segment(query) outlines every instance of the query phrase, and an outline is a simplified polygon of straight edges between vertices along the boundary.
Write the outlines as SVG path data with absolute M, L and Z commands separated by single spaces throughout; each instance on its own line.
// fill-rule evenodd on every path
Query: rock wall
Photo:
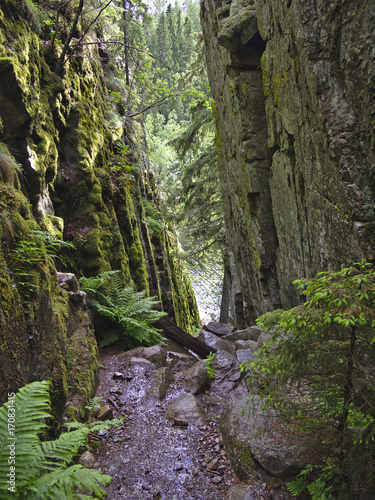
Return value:
M 93 327 L 84 297 L 75 285 L 58 284 L 56 271 L 72 271 L 78 276 L 91 276 L 110 270 L 121 270 L 124 281 L 132 278 L 138 289 L 160 297 L 164 309 L 187 331 L 200 322 L 190 281 L 179 266 L 172 243 L 174 236 L 164 227 L 159 214 L 152 232 L 146 220 L 157 213 L 156 193 L 144 146 L 144 134 L 141 124 L 124 119 L 121 104 L 111 98 L 109 91 L 117 83 L 109 61 L 100 60 L 96 35 L 90 35 L 90 44 L 77 50 L 64 66 L 62 77 L 56 76 L 54 70 L 61 48 L 50 49 L 50 43 L 44 36 L 38 9 L 26 0 L 0 0 L 0 235 L 2 246 L 0 259 L 0 404 L 6 400 L 8 393 L 33 380 L 53 378 L 55 385 L 55 400 L 60 401 L 63 411 L 69 388 L 72 392 L 72 407 L 77 407 L 75 395 L 83 395 L 78 405 L 82 406 L 93 393 L 98 370 L 97 349 Z M 64 257 L 65 266 L 51 252 L 45 240 L 48 233 L 73 244 L 75 249 L 57 251 L 57 257 Z M 72 14 L 68 6 L 61 36 L 66 36 Z M 117 82 L 118 95 L 127 90 Z M 79 37 L 82 28 L 78 27 L 75 36 Z
M 228 244 L 232 251 L 241 289 L 244 319 L 251 324 L 260 314 L 277 307 L 289 308 L 300 301 L 291 283 L 295 278 L 312 276 L 320 270 L 335 270 L 362 259 L 374 261 L 375 196 L 374 133 L 375 94 L 374 90 L 375 68 L 373 49 L 375 38 L 373 4 L 369 1 L 258 0 L 252 3 L 235 1 L 231 3 L 209 0 L 201 2 L 201 18 L 206 48 L 208 71 L 214 100 L 219 154 L 219 173 L 223 192 Z

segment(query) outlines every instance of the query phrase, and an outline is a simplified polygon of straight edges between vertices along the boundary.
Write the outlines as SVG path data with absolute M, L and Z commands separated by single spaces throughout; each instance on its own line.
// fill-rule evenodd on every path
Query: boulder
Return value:
M 228 340 L 221 338 L 214 334 L 210 332 L 206 331 L 201 331 L 201 332 L 198 338 L 204 342 L 208 346 L 218 351 L 224 350 L 232 354 L 236 353 L 233 343 Z
M 227 405 L 221 417 L 220 423 L 226 450 L 234 470 L 240 479 L 246 480 L 256 476 L 268 480 L 273 476 L 282 477 L 298 474 L 308 461 L 303 461 L 303 438 L 290 432 L 272 410 L 266 411 L 262 409 L 260 399 L 255 395 L 253 400 L 248 402 L 246 397 L 235 398 Z
M 178 352 L 168 352 L 167 363 L 174 372 L 181 372 L 193 366 L 196 362 L 196 358 L 189 354 L 185 354 Z
M 167 351 L 164 347 L 159 344 L 150 347 L 144 348 L 143 352 L 143 356 L 148 360 L 152 362 L 157 368 L 159 368 L 166 365 Z
M 215 377 L 211 383 L 212 392 L 219 393 L 222 395 L 228 394 L 239 385 L 244 375 L 244 373 L 240 371 L 240 366 L 235 356 L 226 351 L 218 351 L 214 360 L 213 365 Z
M 254 351 L 257 349 L 257 342 L 252 340 L 238 340 L 234 342 L 235 351 L 236 350 L 250 349 Z
M 232 327 L 224 323 L 212 322 L 211 322 L 204 326 L 204 329 L 219 336 L 224 336 L 228 334 L 232 333 Z
M 236 351 L 236 356 L 239 363 L 243 363 L 251 360 L 251 361 L 256 359 L 257 356 L 256 355 L 253 350 L 254 349 L 241 349 Z
M 206 413 L 202 406 L 194 395 L 190 393 L 184 393 L 179 397 L 169 403 L 165 413 L 165 417 L 173 422 L 175 420 L 182 420 L 191 423 L 199 425 L 203 425 L 207 417 Z
M 162 401 L 165 397 L 167 392 L 170 385 L 174 380 L 174 376 L 169 367 L 160 367 L 154 372 L 151 387 L 147 394 L 147 398 L 151 397 L 151 398 L 155 397 Z
M 205 361 L 201 360 L 193 365 L 192 367 L 182 372 L 184 379 L 184 385 L 186 391 L 196 395 L 203 393 L 209 384 L 209 378 Z
M 129 360 L 130 367 L 135 370 L 138 371 L 143 371 L 150 372 L 154 370 L 155 370 L 156 366 L 150 361 L 144 358 L 131 357 Z
M 226 336 L 226 340 L 237 341 L 241 340 L 246 341 L 258 341 L 258 340 L 260 336 L 263 332 L 263 330 L 256 326 L 252 326 L 247 328 L 243 330 L 239 330 Z

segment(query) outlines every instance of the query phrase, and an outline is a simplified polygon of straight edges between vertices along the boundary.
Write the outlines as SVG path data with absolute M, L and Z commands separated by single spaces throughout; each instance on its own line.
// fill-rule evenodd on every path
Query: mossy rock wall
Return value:
M 374 261 L 375 178 L 374 173 L 374 86 L 375 70 L 372 52 L 375 39 L 373 6 L 370 1 L 324 2 L 309 0 L 257 0 L 245 3 L 234 0 L 229 4 L 208 0 L 201 4 L 201 16 L 206 48 L 209 77 L 214 98 L 219 156 L 219 166 L 225 209 L 228 243 L 232 251 L 242 291 L 244 318 L 251 324 L 256 317 L 272 308 L 294 306 L 300 299 L 291 283 L 295 278 L 312 276 L 320 270 L 335 270 L 363 259 Z
M 145 167 L 148 161 L 144 148 L 143 130 L 136 122 L 120 129 L 107 120 L 110 106 L 106 98 L 105 72 L 100 62 L 95 44 L 77 51 L 64 66 L 64 73 L 61 78 L 53 73 L 59 52 L 50 53 L 47 40 L 42 40 L 35 10 L 28 1 L 0 1 L 0 205 L 2 214 L 0 233 L 3 250 L 0 257 L 1 302 L 0 307 L 1 333 L 0 404 L 6 399 L 7 392 L 33 380 L 51 378 L 55 381 L 54 400 L 60 402 L 60 415 L 70 390 L 71 415 L 81 416 L 83 405 L 94 393 L 98 370 L 98 356 L 94 333 L 87 307 L 79 298 L 79 292 L 62 290 L 57 286 L 56 271 L 72 271 L 78 275 L 91 276 L 110 270 L 121 270 L 124 282 L 132 278 L 138 289 L 160 296 L 164 307 L 184 326 L 197 322 L 196 309 L 189 304 L 175 302 L 175 280 L 189 281 L 180 269 L 170 266 L 167 282 L 156 269 L 154 244 L 148 230 L 142 200 L 147 196 L 151 203 L 155 203 L 156 195 L 142 168 L 131 176 L 112 168 L 118 142 L 128 145 L 132 152 L 126 161 Z M 67 268 L 43 253 L 40 262 L 32 266 L 33 293 L 27 294 L 12 268 L 12 257 L 20 242 L 29 238 L 30 230 L 47 231 L 75 245 Z M 174 261 L 172 255 L 163 255 L 171 248 L 162 244 L 163 259 Z M 96 42 L 95 35 L 90 35 L 90 41 Z M 168 286 L 168 294 L 162 287 Z

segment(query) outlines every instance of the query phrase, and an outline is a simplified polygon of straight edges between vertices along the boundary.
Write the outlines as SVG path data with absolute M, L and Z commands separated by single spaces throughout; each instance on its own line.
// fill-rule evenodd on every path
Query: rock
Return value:
M 85 467 L 89 468 L 93 468 L 96 462 L 96 458 L 90 451 L 86 451 L 80 456 L 79 460 L 79 464 Z
M 97 414 L 97 419 L 102 421 L 107 420 L 113 419 L 113 411 L 111 406 L 107 404 L 100 409 L 98 415 Z
M 235 350 L 248 349 L 255 351 L 257 347 L 257 342 L 252 340 L 238 340 L 234 342 Z
M 168 352 L 167 362 L 171 369 L 175 372 L 181 372 L 188 368 L 192 366 L 196 363 L 196 358 L 188 354 L 185 354 L 172 351 L 174 352 Z
M 307 464 L 302 459 L 303 441 L 298 436 L 287 433 L 287 429 L 271 410 L 267 412 L 261 408 L 261 402 L 257 396 L 247 404 L 247 397 L 242 397 L 233 400 L 228 404 L 220 419 L 226 452 L 236 473 L 240 479 L 247 479 L 259 475 L 267 480 L 272 476 L 285 477 L 296 474 Z
M 236 351 L 236 356 L 239 363 L 244 363 L 244 362 L 256 359 L 257 356 L 256 355 L 252 349 L 241 349 Z
M 204 329 L 219 336 L 224 336 L 228 334 L 232 333 L 232 327 L 224 323 L 211 322 L 204 326 Z
M 145 347 L 141 346 L 139 346 L 135 348 L 125 352 L 122 357 L 120 354 L 119 358 L 120 360 L 123 356 L 125 362 L 126 358 L 137 357 L 135 358 L 140 358 L 144 355 L 143 354 Z
M 211 382 L 211 385 L 214 392 L 219 392 L 222 394 L 228 394 L 237 387 L 244 376 L 244 373 L 240 371 L 240 366 L 235 356 L 226 351 L 217 351 L 213 365 L 215 377 Z
M 188 426 L 188 422 L 186 420 L 178 419 L 174 419 L 173 421 L 173 425 L 175 426 L 182 427 L 186 427 Z
M 241 484 L 239 485 L 231 486 L 228 491 L 226 495 L 225 500 L 258 500 L 261 498 L 260 493 L 258 488 L 251 485 Z
M 114 372 L 113 376 L 112 377 L 113 380 L 120 379 L 120 380 L 124 380 L 125 378 L 125 374 L 124 374 L 120 372 Z
M 206 331 L 201 331 L 201 332 L 198 338 L 207 344 L 206 345 L 218 351 L 226 351 L 232 354 L 236 352 L 233 343 L 225 339 L 221 338 L 210 332 Z
M 165 414 L 165 416 L 167 419 L 172 421 L 176 419 L 180 419 L 192 423 L 199 425 L 204 423 L 207 417 L 206 413 L 202 406 L 199 402 L 195 396 L 189 393 L 184 393 L 179 397 L 174 400 L 168 404 Z
M 148 360 L 152 362 L 157 368 L 159 368 L 166 365 L 167 351 L 166 349 L 159 344 L 146 348 L 144 348 L 143 352 L 143 356 Z
M 78 280 L 77 279 L 74 273 L 67 273 L 57 272 L 57 283 L 58 287 L 62 288 L 70 292 L 78 292 L 79 288 Z
M 263 346 L 266 342 L 272 338 L 272 333 L 270 333 L 262 332 L 258 340 L 257 345 L 257 349 L 258 349 Z
M 149 372 L 153 371 L 156 367 L 153 363 L 145 359 L 146 358 L 131 357 L 129 360 L 130 367 L 136 370 L 139 370 Z
M 217 458 L 213 458 L 207 465 L 207 469 L 212 470 L 217 470 L 219 462 L 219 459 Z
M 205 361 L 201 360 L 196 363 L 190 368 L 182 372 L 185 380 L 184 385 L 186 391 L 196 395 L 200 394 L 205 391 L 209 384 L 209 378 Z
M 259 338 L 263 331 L 263 330 L 256 326 L 252 326 L 243 330 L 239 330 L 226 336 L 226 339 L 230 340 L 235 342 L 240 340 L 247 341 L 258 341 Z
M 169 367 L 160 367 L 154 372 L 151 387 L 147 394 L 147 398 L 150 397 L 155 397 L 162 401 L 165 397 L 167 392 L 170 385 L 174 380 L 174 376 Z

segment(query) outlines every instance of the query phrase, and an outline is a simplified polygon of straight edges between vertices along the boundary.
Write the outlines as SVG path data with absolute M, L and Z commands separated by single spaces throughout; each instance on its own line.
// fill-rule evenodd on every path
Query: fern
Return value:
M 106 332 L 104 337 L 101 341 L 100 344 L 100 348 L 108 346 L 116 342 L 120 339 L 121 335 L 121 330 L 111 329 Z
M 303 492 L 308 491 L 310 494 L 312 500 L 334 500 L 335 497 L 331 495 L 332 486 L 327 485 L 327 483 L 339 478 L 339 472 L 335 460 L 330 456 L 326 461 L 326 466 L 322 468 L 308 464 L 301 472 L 294 481 L 287 483 L 287 487 L 291 494 L 296 497 L 300 496 Z M 314 481 L 310 482 L 309 477 L 314 471 L 318 471 L 319 475 Z
M 118 271 L 105 273 L 93 278 L 81 278 L 80 282 L 82 290 L 96 295 L 96 298 L 90 298 L 90 304 L 95 307 L 100 314 L 110 320 L 118 328 L 108 331 L 102 340 L 101 347 L 114 342 L 120 338 L 124 340 L 127 346 L 132 346 L 138 344 L 142 344 L 151 345 L 162 341 L 159 330 L 149 325 L 167 314 L 154 309 L 159 303 L 156 297 L 146 297 L 146 291 L 137 292 L 133 281 L 131 281 L 124 287 L 119 276 Z
M 57 440 L 41 442 L 40 436 L 47 427 L 43 420 L 50 417 L 49 381 L 31 383 L 24 387 L 14 396 L 10 396 L 9 401 L 0 408 L 0 498 L 3 500 L 16 498 L 22 500 L 72 500 L 80 498 L 92 498 L 91 494 L 95 494 L 97 498 L 102 498 L 105 494 L 99 484 L 105 485 L 109 483 L 111 478 L 96 471 L 78 466 L 67 466 L 78 452 L 80 446 L 84 443 L 89 431 L 88 427 L 78 429 L 73 432 L 61 435 Z M 15 479 L 14 485 L 10 482 L 10 471 L 14 469 Z M 77 491 L 78 488 L 85 496 Z
M 287 483 L 287 487 L 292 496 L 297 497 L 301 495 L 305 490 L 307 486 L 307 480 L 303 477 L 298 477 L 293 481 Z
M 101 422 L 97 421 L 89 423 L 71 422 L 66 423 L 65 426 L 68 431 L 75 430 L 83 429 L 87 429 L 91 432 L 96 432 L 100 431 L 107 430 L 113 427 L 117 427 L 123 424 L 124 418 L 123 417 L 119 418 Z
M 99 410 L 101 407 L 101 398 L 97 396 L 93 398 L 89 401 L 89 403 L 84 407 L 90 412 L 91 412 L 95 410 Z

